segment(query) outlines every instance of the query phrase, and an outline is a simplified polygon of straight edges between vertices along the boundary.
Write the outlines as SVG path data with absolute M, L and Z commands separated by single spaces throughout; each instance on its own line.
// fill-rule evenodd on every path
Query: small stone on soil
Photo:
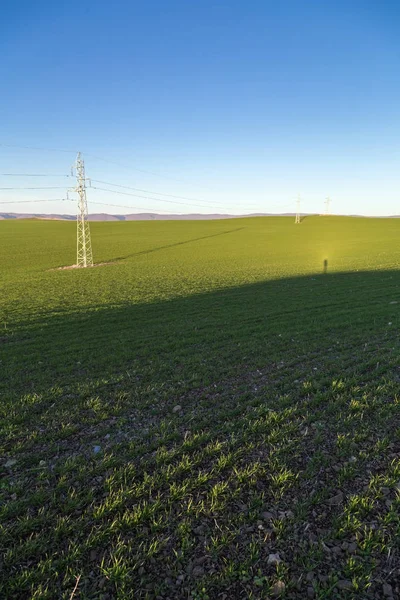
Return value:
M 389 584 L 385 583 L 384 585 L 383 583 L 383 592 L 384 596 L 389 597 L 393 597 L 393 593 L 392 586 Z
M 281 563 L 282 561 L 279 555 L 280 554 L 271 554 L 268 556 L 268 560 L 266 564 L 275 566 Z
M 192 572 L 192 576 L 196 578 L 202 577 L 204 574 L 204 569 L 200 566 L 195 566 Z
M 273 519 L 274 517 L 274 516 L 271 512 L 267 511 L 265 512 L 263 512 L 261 516 L 263 520 L 264 520 L 268 521 Z
M 330 498 L 327 502 L 329 505 L 333 506 L 340 505 L 343 501 L 343 494 L 344 493 L 340 492 L 338 494 Z
M 347 551 L 352 554 L 356 553 L 357 549 L 357 543 L 355 542 L 353 542 L 348 545 Z
M 337 588 L 341 590 L 351 590 L 352 588 L 352 582 L 349 580 L 339 580 L 336 585 Z
M 272 594 L 274 597 L 278 597 L 284 593 L 285 589 L 285 583 L 282 581 L 277 581 L 274 585 L 272 589 Z

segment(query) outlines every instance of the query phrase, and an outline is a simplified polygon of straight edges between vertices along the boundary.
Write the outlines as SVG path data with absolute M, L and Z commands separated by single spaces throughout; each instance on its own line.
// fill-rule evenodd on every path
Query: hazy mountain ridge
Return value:
M 284 216 L 289 217 L 294 217 L 296 213 L 251 213 L 238 215 L 214 213 L 210 214 L 201 214 L 197 213 L 187 214 L 173 214 L 143 213 L 120 215 L 116 215 L 104 213 L 93 213 L 88 215 L 88 220 L 92 222 L 128 221 L 167 220 L 201 220 L 224 219 L 230 219 L 250 217 Z M 2 212 L 0 215 L 0 220 L 30 219 L 45 220 L 52 220 L 75 221 L 76 215 L 33 213 L 20 213 Z M 399 218 L 400 215 L 393 215 L 366 217 L 363 215 L 343 215 L 350 217 L 381 218 Z M 309 216 L 316 216 L 316 213 L 303 213 L 302 218 Z
M 221 214 L 217 213 L 209 214 L 201 214 L 197 213 L 187 214 L 171 214 L 143 213 L 120 215 L 116 215 L 104 213 L 93 213 L 88 215 L 88 221 L 122 221 L 145 220 L 200 220 L 223 219 L 227 219 L 247 217 L 268 216 L 278 216 L 271 213 L 256 213 L 241 215 Z M 0 213 L 0 220 L 21 219 L 56 220 L 76 221 L 76 215 L 32 213 L 27 214 L 21 213 L 6 213 Z M 295 216 L 290 213 L 286 213 L 279 216 Z

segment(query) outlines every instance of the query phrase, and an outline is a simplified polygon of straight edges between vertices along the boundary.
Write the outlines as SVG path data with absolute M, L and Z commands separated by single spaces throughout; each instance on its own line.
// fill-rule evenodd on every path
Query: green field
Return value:
M 355 599 L 400 598 L 400 339 L 400 220 L 311 216 L 294 226 L 294 219 L 277 217 L 188 222 L 115 222 L 91 224 L 94 260 L 111 264 L 90 269 L 57 270 L 75 262 L 75 223 L 36 221 L 0 221 L 0 598 L 43 599 L 225 600 L 282 598 Z

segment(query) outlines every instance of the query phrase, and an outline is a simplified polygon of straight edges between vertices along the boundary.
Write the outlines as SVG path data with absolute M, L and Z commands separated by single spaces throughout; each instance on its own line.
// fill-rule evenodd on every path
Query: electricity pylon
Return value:
M 73 191 L 78 194 L 77 228 L 77 267 L 86 267 L 93 266 L 93 258 L 89 223 L 87 219 L 88 211 L 86 193 L 86 183 L 84 162 L 80 152 L 79 152 L 77 156 L 75 165 L 77 182 L 77 186 Z
M 330 204 L 331 200 L 330 197 L 327 197 L 325 200 L 325 214 L 327 217 L 330 213 L 329 208 L 330 208 Z
M 296 211 L 295 224 L 297 224 L 301 223 L 300 210 L 300 195 L 298 195 L 296 205 Z

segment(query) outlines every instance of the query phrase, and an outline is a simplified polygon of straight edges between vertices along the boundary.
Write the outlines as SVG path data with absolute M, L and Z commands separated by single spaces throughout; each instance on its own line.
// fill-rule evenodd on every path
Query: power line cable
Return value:
M 0 200 L 0 204 L 9 204 L 32 203 L 49 202 L 64 201 L 68 201 L 68 199 L 59 198 L 57 199 L 41 199 L 29 200 L 9 201 L 4 201 Z
M 49 202 L 75 202 L 75 200 L 68 198 L 59 198 L 55 199 L 40 199 L 30 200 L 8 201 L 0 201 L 0 205 L 5 204 L 12 204 Z M 147 207 L 131 206 L 122 205 L 106 203 L 91 201 L 90 204 L 97 205 L 130 209 L 145 210 L 153 211 L 157 212 L 157 209 Z M 168 211 L 164 210 L 163 212 L 167 212 L 175 215 L 175 211 Z
M 208 204 L 217 208 L 225 210 L 228 210 L 227 207 L 219 205 L 215 205 L 213 201 L 201 200 L 184 196 L 181 196 L 148 190 L 114 183 L 106 181 L 89 178 L 90 181 L 101 183 L 111 186 L 126 189 L 145 192 L 167 197 L 181 199 L 190 201 L 190 205 L 203 208 L 207 208 Z M 65 174 L 39 174 L 17 173 L 1 173 L 0 175 L 3 176 L 40 177 L 66 177 L 70 179 L 71 175 Z M 206 204 L 192 204 L 192 201 L 200 201 Z M 246 209 L 250 207 L 258 208 L 260 205 L 247 205 Z M 172 202 L 170 203 L 189 205 L 186 203 Z M 136 195 L 136 197 L 149 198 L 146 196 Z M 169 202 L 161 198 L 160 197 L 159 201 Z M 6 188 L 9 189 L 24 189 L 22 188 Z M 277 206 L 278 209 L 281 206 Z M 0 188 L 1 189 L 7 189 L 5 188 Z
M 35 190 L 54 189 L 65 189 L 65 186 L 48 186 L 46 187 L 0 187 L 0 190 Z
M 117 184 L 110 182 L 88 178 L 92 181 L 116 187 L 133 190 L 169 197 L 174 198 L 187 200 L 196 202 L 199 201 L 207 203 L 209 202 L 212 203 L 212 201 L 202 200 L 197 199 L 183 196 L 180 196 L 153 191 L 123 185 Z
M 144 173 L 152 175 L 158 177 L 168 179 L 179 182 L 207 189 L 211 189 L 204 185 L 172 177 L 168 175 L 158 173 L 142 169 L 137 168 L 130 165 L 130 166 L 108 159 L 95 155 L 91 153 L 85 152 L 85 155 L 102 161 L 107 162 L 126 169 L 133 170 Z
M 205 188 L 210 189 L 203 185 L 194 183 L 162 174 L 138 168 L 131 165 L 127 165 L 89 153 L 85 153 L 86 155 L 96 159 L 128 169 L 149 174 L 151 175 Z M 47 151 L 69 153 L 76 153 L 76 150 L 30 146 L 25 146 L 21 145 L 0 143 L 0 147 L 27 149 L 32 150 Z M 193 199 L 182 196 L 179 196 L 144 190 L 127 186 L 106 182 L 102 182 L 107 185 L 151 193 L 168 197 L 191 200 Z M 7 176 L 53 176 L 50 174 L 1 174 Z M 212 201 L 202 200 L 200 202 L 208 203 L 220 209 L 227 210 L 227 207 L 216 206 Z M 0 188 L 0 190 L 11 189 L 56 189 L 58 188 Z M 258 207 L 260 205 L 247 205 L 247 207 Z M 66 175 L 53 175 L 56 176 L 70 177 L 70 175 Z M 160 201 L 167 201 L 157 198 L 149 198 Z M 140 196 L 136 195 L 136 197 L 148 198 L 144 196 Z M 284 208 L 284 206 L 278 207 L 275 208 Z M 100 180 L 92 180 L 95 181 L 101 182 Z M 201 206 L 192 204 L 192 206 Z M 104 190 L 108 191 L 112 192 L 112 190 Z M 60 187 L 59 189 L 64 189 Z
M 115 161 L 98 156 L 88 152 L 84 152 L 85 155 L 118 166 L 132 170 L 140 172 L 145 173 L 158 177 L 169 179 L 176 181 L 185 183 L 190 185 L 194 185 L 200 187 L 206 188 L 208 187 L 201 184 L 192 183 L 186 180 L 179 179 L 166 175 L 142 169 L 137 168 L 132 166 L 125 165 Z M 0 147 L 11 148 L 25 149 L 32 150 L 57 152 L 70 153 L 78 153 L 74 150 L 55 148 L 48 148 L 31 146 L 27 146 L 12 144 L 8 144 L 0 143 Z
M 159 209 L 151 208 L 148 207 L 130 206 L 114 204 L 98 202 L 94 201 L 90 201 L 90 205 L 101 205 L 111 207 L 115 207 L 128 209 L 143 210 L 150 211 L 158 213 Z M 163 209 L 161 209 L 163 213 L 164 212 L 171 214 L 177 214 L 176 211 L 170 211 Z M 183 213 L 178 213 L 181 214 Z
M 89 204 L 92 205 L 99 205 L 111 207 L 116 207 L 120 208 L 133 209 L 145 210 L 158 212 L 161 209 L 150 208 L 148 207 L 130 206 L 116 204 L 99 202 L 91 200 Z M 176 213 L 176 211 L 170 211 L 163 209 L 162 210 L 162 211 L 170 214 L 191 214 L 189 213 Z
M 0 176 L 7 176 L 14 177 L 12 176 L 29 177 L 71 177 L 71 175 L 65 174 L 37 174 L 17 173 L 1 173 Z
M 150 211 L 158 213 L 160 209 L 138 206 L 131 206 L 108 203 L 99 202 L 90 200 L 89 204 L 92 205 L 100 205 L 109 207 L 113 207 L 129 209 L 143 210 Z M 162 208 L 162 212 L 163 212 L 171 214 L 191 214 L 189 213 L 181 213 L 174 211 L 170 211 L 163 209 Z
M 123 192 L 116 190 L 112 190 L 95 186 L 90 186 L 92 187 L 88 189 L 93 189 L 123 195 L 147 199 L 175 204 L 178 204 L 186 206 L 188 205 L 188 203 L 184 203 L 166 200 L 162 198 L 158 198 Z M 229 210 L 227 207 L 213 204 L 212 206 L 207 205 L 195 204 L 189 204 L 189 206 L 192 206 L 204 208 L 215 208 L 225 210 Z M 279 206 L 284 209 L 286 206 L 290 206 L 293 204 L 287 204 L 289 205 Z M 279 207 L 270 207 L 273 208 L 280 208 Z M 136 189 L 134 188 L 127 188 L 130 189 Z M 97 180 L 91 180 L 94 181 L 99 181 Z M 122 187 L 127 187 L 125 186 L 119 186 Z
M 4 201 L 0 200 L 0 204 L 19 204 L 47 202 L 76 202 L 72 199 L 68 198 L 59 198 L 55 199 L 40 199 L 30 200 L 8 201 Z M 105 203 L 101 202 L 91 201 L 90 204 L 97 205 L 112 207 L 123 208 L 127 209 L 144 210 L 158 212 L 160 209 L 138 206 L 129 206 L 110 203 Z M 164 212 L 171 214 L 176 214 L 176 211 L 170 211 L 163 209 L 163 213 Z M 291 205 L 285 205 L 290 207 Z M 183 214 L 182 212 L 178 214 Z
M 286 208 L 292 206 L 293 206 L 294 203 L 292 201 L 291 203 L 284 205 L 276 205 L 269 208 Z
M 122 164 L 118 162 L 95 155 L 91 153 L 86 153 L 87 155 L 99 160 L 125 168 L 177 181 L 191 184 L 191 182 L 146 170 Z M 141 191 L 167 197 L 197 201 L 196 199 L 146 190 L 93 179 L 93 181 L 116 187 Z M 56 148 L 49 148 L 0 143 L 0 147 L 15 148 L 44 151 L 50 151 L 68 153 L 75 153 L 75 150 L 71 150 Z M 158 201 L 167 202 L 174 204 L 188 205 L 187 203 L 169 201 L 162 198 L 157 198 L 126 193 L 92 186 L 96 189 L 103 191 Z M 64 186 L 49 186 L 47 187 L 2 187 L 0 190 L 20 190 L 53 189 L 64 189 Z M 7 176 L 51 177 L 54 176 L 71 177 L 70 175 L 62 174 L 16 174 L 6 173 L 0 175 Z M 209 208 L 208 204 L 214 207 L 223 210 L 229 210 L 224 206 L 215 205 L 212 201 L 200 200 L 208 205 L 192 204 L 189 205 L 194 206 L 204 208 Z M 284 208 L 291 205 L 282 205 L 271 207 L 272 209 L 277 208 Z M 247 205 L 246 208 L 258 208 L 260 205 Z M 141 207 L 125 207 L 128 208 L 143 208 Z M 207 187 L 201 185 L 199 187 Z
M 61 202 L 76 202 L 69 198 L 59 198 L 57 199 L 39 199 L 31 200 L 9 201 L 4 201 L 4 202 L 0 200 L 0 204 L 14 204 L 29 203 L 52 202 L 58 201 Z M 114 204 L 106 203 L 91 201 L 90 204 L 93 205 L 100 205 L 104 206 L 130 209 L 143 210 L 153 211 L 157 212 L 157 209 L 153 208 L 137 206 L 130 206 Z M 172 211 L 163 210 L 163 211 L 172 214 L 176 214 Z
M 157 201 L 188 206 L 188 203 L 185 203 L 167 200 L 160 198 L 139 195 L 137 194 L 132 194 L 127 192 L 123 192 L 116 190 L 112 190 L 95 186 L 93 186 L 89 189 L 101 190 L 99 191 L 104 191 L 116 194 L 128 196 L 135 197 Z M 189 206 L 193 206 L 210 209 L 211 207 L 208 205 L 201 205 L 189 204 Z M 222 207 L 214 205 L 214 207 L 226 210 L 226 207 Z
M 149 211 L 156 214 L 160 214 L 158 209 L 148 207 L 138 206 L 131 206 L 91 201 L 90 204 L 95 205 L 111 207 L 129 209 L 139 210 L 144 211 Z M 0 205 L 5 204 L 19 204 L 49 202 L 74 202 L 74 200 L 69 198 L 59 198 L 55 199 L 39 199 L 31 200 L 9 201 L 0 201 Z M 161 215 L 162 213 L 175 214 L 186 214 L 184 213 L 176 213 L 175 211 L 171 211 L 163 209 Z
M 44 151 L 58 152 L 69 153 L 75 153 L 76 155 L 77 150 L 71 150 L 55 148 L 47 148 L 39 147 L 25 146 L 12 144 L 8 144 L 0 143 L 0 147 L 12 148 L 23 149 L 35 150 Z
M 186 200 L 190 201 L 190 204 L 186 203 L 176 202 L 170 202 L 174 204 L 181 204 L 200 207 L 208 208 L 208 205 L 218 208 L 222 209 L 227 210 L 227 206 L 215 205 L 214 201 L 210 201 L 201 199 L 192 198 L 184 196 L 173 195 L 129 186 L 117 184 L 101 180 L 94 179 L 90 177 L 88 179 L 92 182 L 105 184 L 111 186 L 148 193 L 174 198 Z M 191 202 L 202 202 L 205 204 L 194 204 Z M 253 207 L 259 207 L 259 205 L 247 205 Z M 160 201 L 168 202 L 169 201 L 161 199 L 160 197 Z M 137 197 L 142 197 L 147 198 L 147 196 L 141 196 L 137 195 Z M 91 187 L 96 189 L 100 189 L 93 186 Z

